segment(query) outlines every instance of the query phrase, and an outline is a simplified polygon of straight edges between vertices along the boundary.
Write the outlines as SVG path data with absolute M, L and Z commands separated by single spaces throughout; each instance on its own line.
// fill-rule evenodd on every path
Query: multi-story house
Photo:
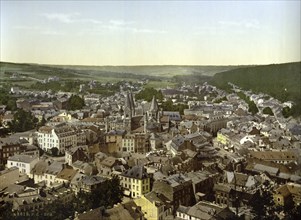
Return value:
M 65 151 L 65 161 L 68 165 L 72 165 L 75 162 L 79 160 L 80 161 L 82 161 L 87 162 L 89 158 L 82 147 L 72 147 L 74 148 L 69 148 L 69 149 Z
M 101 187 L 107 180 L 106 178 L 99 176 L 94 175 L 88 176 L 84 176 L 86 175 L 79 177 L 75 177 L 77 178 L 76 181 L 72 181 L 71 183 L 71 187 L 76 194 L 81 191 L 90 193 L 94 190 Z M 81 175 L 83 174 L 78 174 Z
M 13 154 L 17 154 L 21 153 L 21 145 L 19 139 L 13 138 L 1 138 L 0 141 L 0 167 L 5 165 L 7 162 L 8 157 L 15 155 Z
M 53 148 L 57 148 L 58 149 L 60 153 L 64 153 L 66 149 L 77 146 L 77 134 L 75 130 L 69 126 L 67 126 L 64 124 L 58 124 L 60 125 L 52 126 L 44 126 L 39 129 L 38 134 L 38 143 L 39 147 L 46 151 L 48 151 Z
M 104 176 L 110 176 L 114 170 L 114 167 L 117 166 L 122 165 L 122 163 L 119 159 L 112 157 L 108 157 L 106 158 L 100 162 L 99 166 L 97 167 L 100 174 Z
M 62 183 L 69 184 L 70 184 L 71 181 L 78 171 L 74 169 L 70 166 L 66 164 L 65 165 L 64 163 L 63 168 L 57 175 L 55 179 L 55 183 L 56 182 L 60 184 Z
M 120 151 L 125 152 L 130 152 L 134 153 L 135 151 L 135 135 L 133 134 L 127 133 L 129 134 L 126 134 L 122 140 L 122 143 Z
M 138 198 L 133 201 L 137 204 L 136 205 L 141 207 L 141 209 L 145 214 L 146 219 L 151 220 L 164 220 L 167 215 L 171 214 L 171 208 L 169 204 L 164 202 L 164 198 L 159 198 L 163 196 L 158 194 L 154 192 L 150 192 L 144 195 L 143 195 L 139 198 Z
M 149 192 L 150 192 L 150 178 L 146 170 L 143 166 L 135 166 L 128 170 L 127 170 L 121 174 L 120 173 L 121 184 L 124 189 L 125 196 L 126 195 L 130 196 L 133 198 L 137 198 Z
M 18 167 L 20 173 L 30 175 L 31 171 L 35 165 L 39 160 L 40 159 L 36 156 L 28 155 L 17 154 L 13 156 L 8 158 L 7 161 L 7 167 L 9 168 L 14 167 Z
M 193 204 L 195 200 L 195 198 L 193 190 L 192 180 L 182 174 L 175 174 L 166 178 L 155 181 L 153 187 L 152 191 L 165 196 L 173 207 L 173 212 L 175 212 L 179 206 L 180 205 L 189 206 Z
M 55 161 L 49 165 L 43 175 L 44 175 L 44 180 L 46 184 L 46 186 L 50 187 L 59 183 L 58 182 L 56 179 L 57 175 L 64 169 L 65 165 L 63 162 Z
M 122 147 L 122 141 L 125 134 L 125 130 L 112 130 L 106 134 L 106 143 L 108 150 L 109 153 L 121 151 Z
M 144 153 L 144 154 L 150 151 L 149 135 L 147 134 L 135 134 L 134 138 L 135 140 L 134 145 L 135 149 L 134 147 L 136 153 Z

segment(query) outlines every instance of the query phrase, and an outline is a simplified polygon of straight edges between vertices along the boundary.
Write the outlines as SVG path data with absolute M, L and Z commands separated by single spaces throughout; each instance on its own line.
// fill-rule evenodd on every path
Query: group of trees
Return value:
M 174 104 L 170 98 L 169 100 L 168 100 L 164 102 L 163 102 L 161 106 L 164 111 L 176 111 L 180 112 L 181 115 L 185 114 L 184 113 L 184 109 L 188 109 L 189 108 L 188 105 L 179 103 L 178 104 Z
M 179 114 L 184 114 L 184 109 L 188 109 L 188 105 L 179 103 L 175 104 L 173 103 L 171 99 L 166 100 L 168 101 L 163 102 L 163 97 L 164 99 L 162 92 L 155 89 L 151 87 L 146 87 L 148 88 L 145 88 L 137 94 L 136 93 L 135 98 L 139 100 L 142 99 L 149 102 L 152 100 L 153 96 L 161 102 L 162 102 L 161 106 L 160 107 L 165 111 L 178 111 L 181 113 Z
M 44 91 L 49 90 L 55 91 L 74 92 L 78 92 L 79 86 L 79 85 L 83 83 L 84 82 L 78 81 L 71 80 L 67 81 L 51 81 L 46 83 L 38 82 L 37 82 L 30 87 L 31 89 L 36 90 Z
M 6 109 L 9 110 L 13 111 L 17 109 L 16 102 L 16 98 L 9 94 L 9 91 L 5 89 L 0 89 L 0 105 L 6 105 Z
M 293 202 L 285 204 L 284 206 L 277 206 L 274 202 L 273 196 L 272 193 L 272 187 L 268 181 L 263 182 L 264 187 L 262 189 L 257 191 L 250 201 L 249 205 L 251 208 L 251 214 L 253 215 L 253 219 L 258 220 L 276 220 L 280 219 L 278 215 L 284 215 L 283 219 L 288 220 L 301 219 L 301 205 L 296 205 L 295 206 Z
M 293 108 L 291 108 L 287 106 L 282 109 L 282 115 L 286 118 L 290 117 L 291 116 L 295 116 L 300 114 L 298 112 L 301 110 L 297 108 L 299 107 L 295 105 L 293 106 L 291 107 Z
M 38 124 L 39 120 L 32 115 L 31 112 L 24 111 L 23 109 L 18 109 L 14 114 L 14 116 L 13 121 L 8 123 L 9 131 L 14 132 L 22 132 L 30 130 L 35 128 Z
M 68 105 L 67 103 L 68 109 L 69 110 L 77 110 L 82 109 L 85 105 L 84 99 L 77 95 L 71 95 L 71 96 L 68 100 Z

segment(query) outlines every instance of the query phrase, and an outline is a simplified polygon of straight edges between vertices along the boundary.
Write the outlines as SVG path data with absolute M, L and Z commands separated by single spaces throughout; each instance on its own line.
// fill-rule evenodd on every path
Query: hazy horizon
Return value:
M 193 64 L 189 65 L 175 64 L 149 64 L 145 65 L 141 64 L 133 65 L 105 65 L 107 64 L 99 65 L 79 64 L 60 64 L 38 63 L 22 62 L 18 62 L 4 61 L 0 60 L 1 63 L 5 63 L 18 64 L 23 65 L 21 64 L 36 65 L 55 66 L 76 66 L 95 67 L 139 67 L 146 66 L 144 67 L 159 66 L 192 66 L 190 67 L 197 66 L 209 66 L 207 67 L 213 66 L 211 67 L 218 66 L 226 66 L 224 67 L 231 66 L 251 66 L 270 65 L 275 65 L 280 64 L 278 65 L 292 63 L 296 63 L 300 62 L 301 64 L 301 59 L 300 61 L 296 61 L 280 63 L 276 63 L 256 64 L 243 64 L 219 65 L 213 64 L 209 65 L 205 64 Z
M 6 1 L 1 0 L 1 19 L 0 58 L 1 62 L 26 63 L 48 65 L 107 66 L 227 66 L 250 65 L 264 65 L 297 62 L 301 61 L 300 48 L 301 29 L 300 12 L 300 1 L 184 1 L 176 2 L 154 1 L 124 1 L 118 2 L 92 1 Z

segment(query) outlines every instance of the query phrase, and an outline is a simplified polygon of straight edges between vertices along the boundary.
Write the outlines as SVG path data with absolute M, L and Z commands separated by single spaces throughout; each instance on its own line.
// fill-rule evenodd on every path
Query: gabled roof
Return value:
M 66 180 L 71 181 L 75 175 L 76 175 L 77 171 L 71 167 L 68 166 L 62 170 L 61 171 L 61 172 L 57 174 L 57 178 L 63 179 Z

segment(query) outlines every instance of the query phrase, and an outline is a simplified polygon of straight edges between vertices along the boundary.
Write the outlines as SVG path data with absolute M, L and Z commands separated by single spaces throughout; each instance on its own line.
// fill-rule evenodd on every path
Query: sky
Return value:
M 259 1 L 227 1 L 223 0 L 215 1 L 83 1 L 41 1 L 30 1 L 0 0 L 1 4 L 0 61 L 11 62 L 74 65 L 239 65 L 280 63 L 300 61 L 301 57 L 300 47 L 301 11 L 300 0 L 274 1 L 263 0 Z

